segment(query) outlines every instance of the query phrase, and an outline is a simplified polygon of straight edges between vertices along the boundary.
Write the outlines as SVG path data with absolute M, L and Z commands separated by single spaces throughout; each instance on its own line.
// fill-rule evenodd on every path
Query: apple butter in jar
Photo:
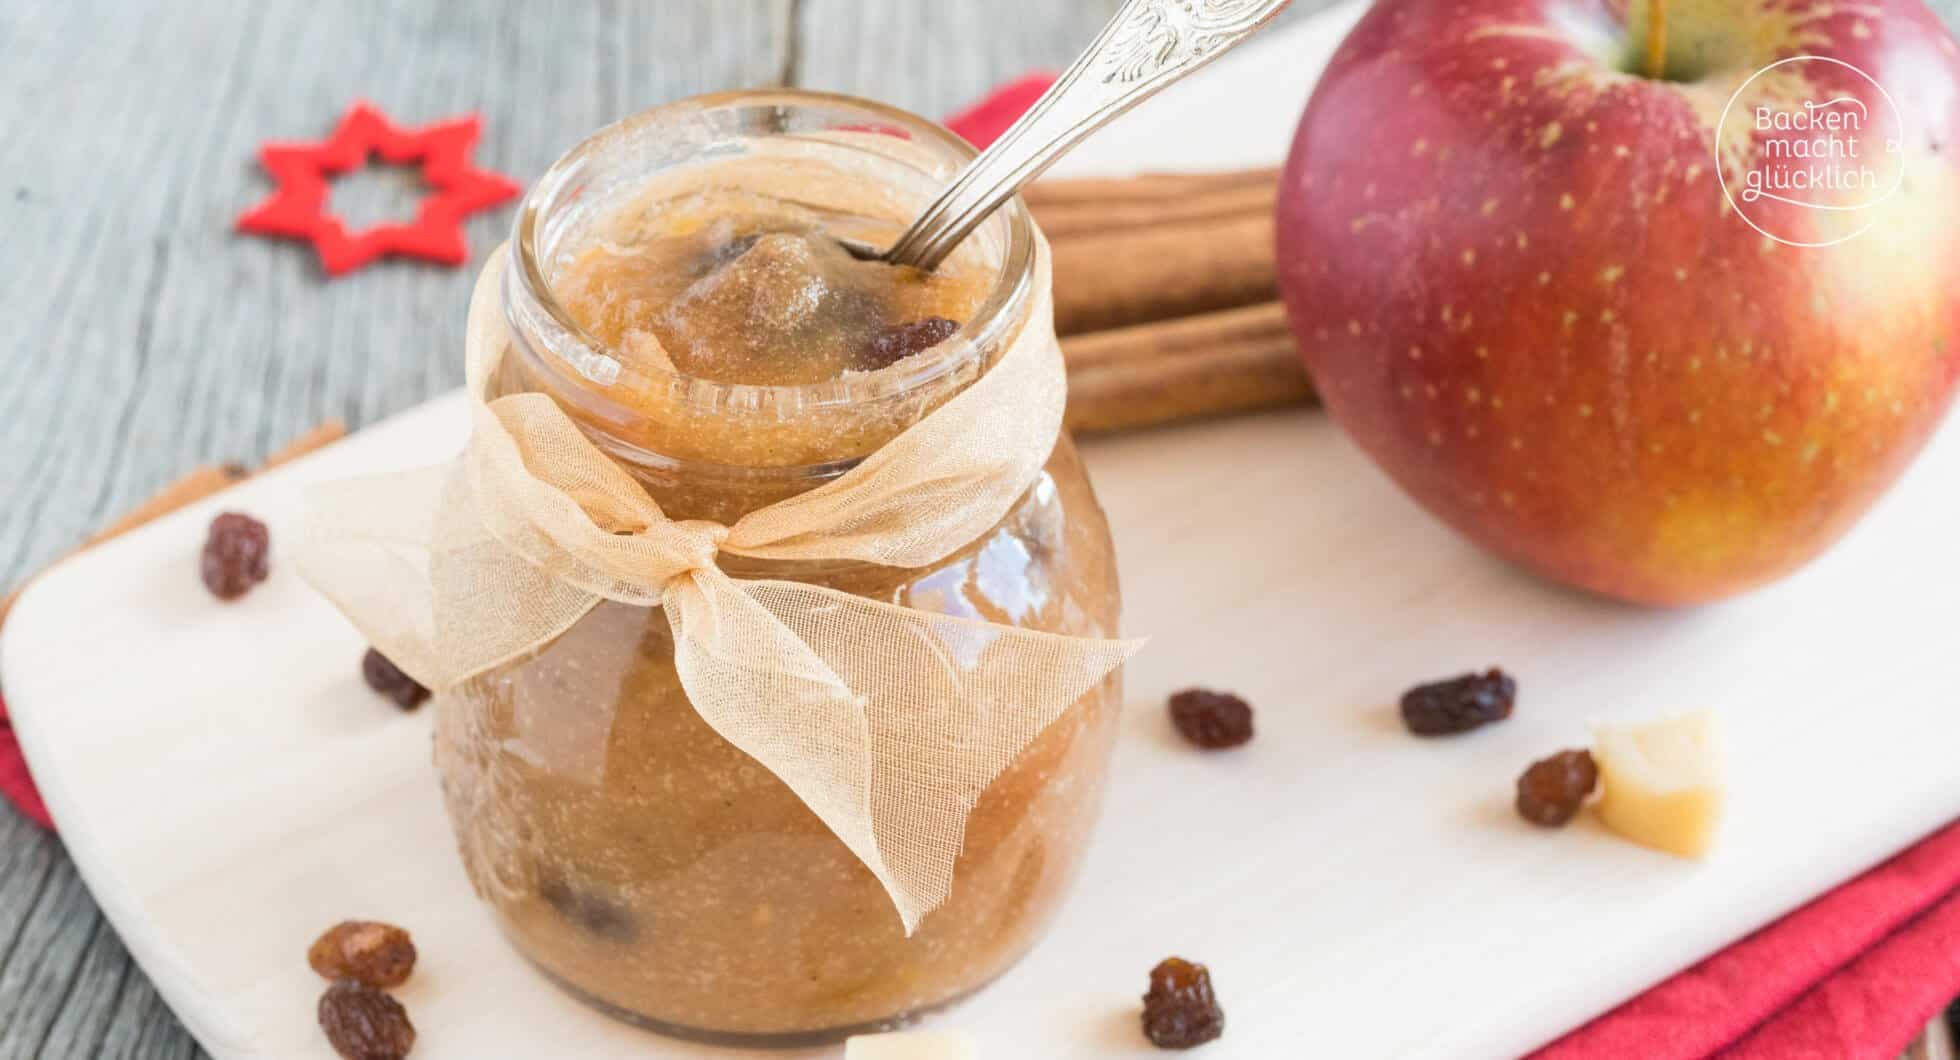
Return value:
M 1049 723 L 981 794 L 968 817 L 948 896 L 909 932 L 880 880 L 785 783 L 703 721 L 684 690 L 667 611 L 604 601 L 545 644 L 439 693 L 436 756 L 449 809 L 472 882 L 518 950 L 565 988 L 610 1012 L 672 1034 L 729 1044 L 798 1045 L 892 1025 L 971 993 L 1009 968 L 1042 935 L 1071 879 L 1097 813 L 1121 695 L 1113 672 Z M 833 481 L 984 376 L 1017 341 L 1051 341 L 1044 246 L 1019 202 L 997 213 L 932 274 L 857 259 L 839 240 L 886 245 L 972 155 L 970 146 L 932 123 L 870 102 L 773 90 L 714 96 L 654 109 L 602 131 L 555 164 L 524 202 L 500 296 L 510 344 L 487 387 L 490 395 L 546 394 L 673 519 L 723 523 Z M 1073 637 L 1115 637 L 1120 599 L 1109 533 L 1077 453 L 1064 434 L 1034 482 L 993 529 L 929 567 L 904 569 L 843 560 L 764 561 L 723 553 L 717 562 L 728 576 L 818 585 L 898 607 Z

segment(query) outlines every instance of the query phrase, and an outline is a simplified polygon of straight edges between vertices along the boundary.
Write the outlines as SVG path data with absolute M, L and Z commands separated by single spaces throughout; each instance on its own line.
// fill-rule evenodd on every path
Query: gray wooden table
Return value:
M 707 90 L 786 83 L 880 97 L 925 114 L 942 114 L 1028 67 L 1063 65 L 1112 12 L 1118 0 L 430 0 L 122 0 L 0 0 L 0 322 L 0 586 L 9 586 L 178 474 L 203 463 L 259 460 L 290 437 L 331 416 L 358 427 L 461 384 L 461 320 L 473 272 L 391 262 L 327 283 L 306 249 L 231 234 L 232 218 L 269 188 L 253 157 L 261 139 L 317 139 L 357 96 L 412 124 L 478 109 L 487 125 L 478 160 L 527 181 L 590 129 L 646 106 Z M 56 838 L 0 807 L 0 1057 L 184 1057 L 201 1055 L 105 923 Z M 335 188 L 335 208 L 355 223 L 405 214 L 417 193 L 409 175 L 349 178 Z M 503 236 L 509 211 L 478 216 L 468 229 L 479 254 Z M 1297 18 L 1330 0 L 1295 0 Z M 1952 21 L 1960 0 L 1934 0 Z

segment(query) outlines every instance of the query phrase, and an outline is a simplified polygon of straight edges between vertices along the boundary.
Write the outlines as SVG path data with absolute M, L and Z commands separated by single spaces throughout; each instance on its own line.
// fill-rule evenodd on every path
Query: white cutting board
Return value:
M 1403 499 L 1320 414 L 1293 411 L 1094 442 L 1088 459 L 1119 540 L 1130 631 L 1155 638 L 1127 673 L 1129 709 L 1103 825 L 1058 928 L 1023 964 L 978 997 L 930 1021 L 977 1035 L 989 1060 L 1157 1056 L 1136 1029 L 1146 969 L 1170 953 L 1208 962 L 1228 1016 L 1228 1033 L 1202 1057 L 1503 1057 L 1539 1045 L 1960 815 L 1960 663 L 1952 644 L 1960 618 L 1960 426 L 1950 430 L 1853 537 L 1800 576 L 1745 600 L 1691 612 L 1636 611 L 1557 590 L 1481 556 Z M 21 738 L 70 851 L 124 940 L 174 1009 L 217 1057 L 329 1057 L 312 1016 L 320 987 L 302 952 L 324 925 L 357 914 L 411 927 L 423 961 L 401 994 L 420 1030 L 417 1058 L 745 1056 L 668 1041 L 598 1016 L 554 990 L 505 946 L 459 870 L 429 764 L 429 711 L 403 716 L 361 686 L 358 636 L 278 559 L 279 542 L 293 541 L 307 482 L 439 461 L 465 438 L 465 406 L 451 395 L 62 565 L 29 589 L 0 640 L 0 669 Z M 1508 808 L 1515 774 L 1534 757 L 1584 740 L 1586 720 L 1707 706 L 1727 715 L 1736 795 L 1724 842 L 1706 864 L 1682 862 L 1616 841 L 1587 818 L 1561 834 L 1530 830 Z M 1074 172 L 1274 161 L 1317 68 L 1358 12 L 1348 7 L 1277 35 L 1136 114 L 1069 162 Z M 1524 690 L 1515 719 L 1467 739 L 1420 743 L 1401 731 L 1392 703 L 1408 684 L 1497 662 L 1515 670 Z M 198 583 L 196 557 L 209 517 L 223 507 L 258 513 L 272 524 L 275 575 L 240 603 L 216 605 Z M 1258 706 L 1258 739 L 1242 751 L 1205 755 L 1181 745 L 1163 716 L 1167 693 L 1198 682 L 1238 690 Z

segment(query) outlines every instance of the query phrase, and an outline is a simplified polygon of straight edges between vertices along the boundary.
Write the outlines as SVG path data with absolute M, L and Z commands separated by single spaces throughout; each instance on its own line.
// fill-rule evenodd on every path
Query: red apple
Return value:
M 1646 77 L 1648 6 L 1607 0 L 1382 0 L 1358 25 L 1328 67 L 1303 118 L 1282 182 L 1278 250 L 1283 291 L 1305 358 L 1333 416 L 1392 477 L 1435 514 L 1493 551 L 1570 584 L 1633 601 L 1681 604 L 1729 595 L 1795 570 L 1844 533 L 1904 469 L 1947 409 L 1960 369 L 1960 46 L 1919 0 L 1677 0 L 1667 9 L 1663 76 Z M 1793 145 L 1817 132 L 1778 126 L 1862 108 L 1869 120 L 1846 142 L 1880 189 L 1828 187 L 1746 202 L 1750 173 L 1790 172 Z M 1836 59 L 1794 62 L 1753 78 L 1770 63 L 1804 54 Z

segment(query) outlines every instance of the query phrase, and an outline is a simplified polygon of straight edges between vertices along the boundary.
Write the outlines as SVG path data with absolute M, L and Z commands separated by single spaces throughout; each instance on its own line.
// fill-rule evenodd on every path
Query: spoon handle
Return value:
M 887 261 L 931 270 L 998 207 L 1080 141 L 1132 107 L 1243 41 L 1276 15 L 1291 0 L 1128 0 L 1087 50 L 1025 114 L 987 150 L 976 158 L 934 203 L 928 206 L 884 256 Z

